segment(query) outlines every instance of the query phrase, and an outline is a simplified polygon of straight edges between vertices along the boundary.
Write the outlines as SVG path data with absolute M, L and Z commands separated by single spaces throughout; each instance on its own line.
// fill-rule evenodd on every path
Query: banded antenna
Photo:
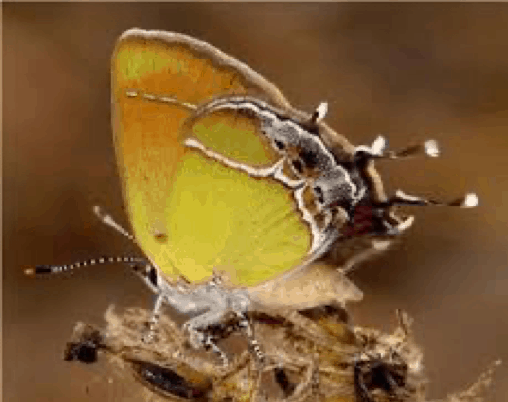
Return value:
M 94 258 L 65 265 L 38 265 L 34 267 L 27 267 L 24 271 L 25 275 L 30 276 L 49 275 L 67 272 L 71 272 L 79 268 L 88 266 L 120 263 L 133 264 L 140 264 L 145 265 L 149 263 L 146 258 L 123 256 L 112 257 L 105 256 L 97 258 Z M 130 241 L 137 245 L 138 244 L 134 236 L 128 232 L 121 226 L 113 220 L 111 216 L 103 212 L 99 206 L 94 206 L 93 209 L 94 214 L 104 223 L 123 235 Z
M 387 141 L 385 137 L 381 135 L 374 140 L 371 146 L 362 145 L 355 148 L 354 159 L 355 164 L 367 164 L 369 161 L 382 159 L 403 159 L 420 155 L 425 155 L 434 158 L 440 155 L 439 147 L 436 140 L 428 140 L 418 144 L 409 146 L 397 151 L 387 151 Z M 375 206 L 383 208 L 388 208 L 392 206 L 399 205 L 427 206 L 431 205 L 438 206 L 450 206 L 466 208 L 470 208 L 478 206 L 479 201 L 476 193 L 468 193 L 451 201 L 445 201 L 417 196 L 409 195 L 400 190 L 396 191 L 394 196 L 390 197 L 387 201 L 379 202 Z

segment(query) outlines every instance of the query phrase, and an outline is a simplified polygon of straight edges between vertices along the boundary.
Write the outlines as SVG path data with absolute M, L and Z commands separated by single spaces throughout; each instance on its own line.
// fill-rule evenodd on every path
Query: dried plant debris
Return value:
M 463 391 L 457 392 L 450 395 L 444 399 L 437 402 L 482 402 L 485 400 L 483 396 L 488 390 L 492 383 L 494 374 L 496 367 L 501 364 L 501 360 L 497 360 L 492 363 L 479 377 L 470 387 Z
M 337 306 L 323 306 L 305 310 L 278 312 L 258 310 L 250 313 L 249 319 L 256 339 L 264 355 L 262 359 L 249 349 L 249 342 L 239 332 L 233 315 L 214 330 L 214 340 L 229 358 L 229 364 L 225 366 L 213 351 L 197 350 L 192 348 L 182 330 L 168 316 L 162 316 L 156 338 L 150 343 L 143 342 L 142 338 L 151 312 L 137 308 L 128 309 L 119 315 L 110 307 L 105 315 L 107 325 L 103 330 L 81 323 L 76 324 L 71 341 L 67 344 L 65 359 L 92 363 L 102 355 L 106 355 L 117 372 L 142 384 L 152 401 L 261 402 L 281 401 L 288 402 L 312 401 L 331 402 L 425 402 L 426 379 L 423 373 L 423 354 L 413 340 L 410 319 L 403 311 L 396 312 L 399 323 L 393 334 L 384 334 L 377 330 L 353 327 L 345 310 Z M 490 383 L 494 369 L 494 364 L 478 381 L 465 391 L 451 395 L 441 402 L 482 402 L 482 395 Z

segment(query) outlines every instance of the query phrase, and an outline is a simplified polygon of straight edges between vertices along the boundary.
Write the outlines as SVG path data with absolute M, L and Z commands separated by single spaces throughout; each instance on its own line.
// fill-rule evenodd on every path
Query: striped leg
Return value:
M 204 334 L 204 336 L 203 343 L 206 349 L 211 348 L 214 353 L 218 356 L 221 361 L 223 367 L 228 367 L 229 365 L 229 360 L 226 354 L 217 346 L 216 341 L 210 334 Z
M 160 313 L 163 301 L 164 301 L 164 297 L 160 293 L 156 295 L 155 300 L 154 306 L 150 320 L 148 323 L 148 327 L 147 332 L 142 339 L 144 343 L 150 343 L 154 341 L 156 329 L 158 325 L 160 317 Z
M 205 326 L 201 327 L 196 324 L 196 321 L 191 319 L 184 324 L 183 328 L 189 335 L 189 341 L 192 347 L 196 349 L 203 347 L 207 350 L 211 349 L 218 356 L 224 368 L 229 365 L 229 360 L 227 356 L 216 344 L 216 340 L 212 333 L 211 326 Z
M 240 320 L 238 324 L 239 328 L 244 331 L 247 337 L 249 345 L 249 350 L 254 353 L 258 363 L 261 365 L 263 365 L 265 361 L 265 355 L 261 350 L 259 344 L 255 338 L 253 331 L 248 318 L 245 313 L 237 313 Z

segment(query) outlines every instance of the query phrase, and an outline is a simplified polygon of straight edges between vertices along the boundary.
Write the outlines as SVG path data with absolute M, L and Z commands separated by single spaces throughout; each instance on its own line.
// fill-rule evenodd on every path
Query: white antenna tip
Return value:
M 316 110 L 317 114 L 317 121 L 319 121 L 323 119 L 326 115 L 328 111 L 328 103 L 326 102 L 321 102 L 317 108 Z
M 437 141 L 433 140 L 427 140 L 424 145 L 426 154 L 431 157 L 438 157 L 440 153 L 439 147 L 437 143 Z
M 384 150 L 386 147 L 387 143 L 385 137 L 381 135 L 379 135 L 374 141 L 371 147 L 371 150 L 374 155 L 381 155 Z
M 478 206 L 479 202 L 479 200 L 476 194 L 474 193 L 468 193 L 470 194 L 466 194 L 466 195 L 463 202 L 461 206 L 466 208 L 470 208 Z

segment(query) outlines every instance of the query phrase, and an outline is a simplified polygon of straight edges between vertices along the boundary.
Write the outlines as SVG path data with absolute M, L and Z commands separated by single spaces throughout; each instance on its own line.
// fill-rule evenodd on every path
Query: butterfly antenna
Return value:
M 106 225 L 111 227 L 124 236 L 132 242 L 137 245 L 139 245 L 135 237 L 127 231 L 120 225 L 108 214 L 103 211 L 101 207 L 96 205 L 93 209 L 94 214 Z
M 30 276 L 46 275 L 51 274 L 56 274 L 64 272 L 69 272 L 81 267 L 97 265 L 119 263 L 146 263 L 146 259 L 135 257 L 101 257 L 99 258 L 91 259 L 67 265 L 38 265 L 34 267 L 29 267 L 24 270 L 25 275 Z
M 364 165 L 370 160 L 381 159 L 400 159 L 418 155 L 419 154 L 424 154 L 430 157 L 437 157 L 440 153 L 438 145 L 435 140 L 428 140 L 423 143 L 407 147 L 398 151 L 387 151 L 387 142 L 384 136 L 378 136 L 370 147 L 364 145 L 356 147 L 354 157 L 355 164 Z M 455 206 L 465 208 L 470 208 L 478 206 L 478 199 L 477 195 L 473 193 L 469 193 L 463 196 L 447 202 L 430 198 L 426 198 L 418 196 L 409 195 L 398 189 L 395 194 L 387 201 L 378 203 L 380 207 L 384 207 L 388 208 L 397 205 L 407 205 L 426 206 L 430 205 L 441 206 Z
M 34 267 L 29 267 L 24 270 L 24 273 L 28 276 L 35 276 L 70 272 L 78 268 L 95 265 L 118 263 L 125 263 L 132 264 L 141 263 L 146 264 L 146 258 L 119 256 L 117 257 L 103 257 L 95 258 L 66 265 L 38 265 Z M 115 229 L 134 243 L 138 244 L 134 236 L 129 233 L 121 226 L 113 220 L 111 216 L 103 212 L 99 206 L 94 206 L 93 211 L 99 218 L 102 222 Z
M 356 162 L 372 159 L 402 159 L 415 156 L 422 155 L 422 154 L 431 157 L 438 157 L 440 153 L 439 147 L 437 141 L 433 140 L 428 140 L 422 143 L 406 147 L 397 151 L 393 151 L 387 150 L 387 141 L 385 137 L 380 135 L 376 138 L 371 146 L 362 145 L 355 148 L 355 153 L 354 158 Z
M 427 206 L 431 205 L 438 206 L 449 206 L 467 208 L 472 208 L 478 206 L 479 201 L 477 195 L 474 193 L 468 193 L 463 196 L 447 202 L 430 198 L 426 198 L 418 196 L 408 195 L 401 190 L 397 190 L 394 195 L 385 203 L 381 203 L 387 206 L 386 207 L 398 205 L 406 205 Z
M 391 229 L 395 235 L 401 233 L 411 226 L 414 221 L 414 216 L 407 217 L 401 221 L 400 219 L 396 218 L 391 209 L 392 206 L 401 206 L 405 205 L 414 206 L 440 206 L 468 208 L 477 207 L 479 202 L 476 193 L 469 193 L 463 196 L 447 202 L 430 198 L 427 198 L 405 194 L 402 190 L 397 190 L 394 196 L 390 197 L 387 201 L 373 203 L 373 206 L 383 210 L 385 214 L 396 225 Z
M 249 350 L 255 355 L 256 360 L 259 365 L 263 365 L 265 362 L 265 355 L 262 351 L 257 341 L 253 332 L 252 326 L 247 315 L 244 313 L 237 313 L 239 320 L 238 326 L 243 330 L 247 337 L 248 342 L 249 346 Z
M 105 224 L 111 227 L 124 236 L 139 247 L 141 248 L 141 246 L 138 242 L 136 238 L 126 230 L 119 224 L 108 214 L 102 210 L 101 206 L 94 206 L 93 209 L 94 214 Z M 177 266 L 173 262 L 171 259 L 168 259 L 170 264 L 175 270 L 175 272 L 178 272 Z M 157 234 L 156 236 L 162 238 L 166 236 L 162 234 Z M 155 262 L 150 259 L 152 265 L 156 266 Z

